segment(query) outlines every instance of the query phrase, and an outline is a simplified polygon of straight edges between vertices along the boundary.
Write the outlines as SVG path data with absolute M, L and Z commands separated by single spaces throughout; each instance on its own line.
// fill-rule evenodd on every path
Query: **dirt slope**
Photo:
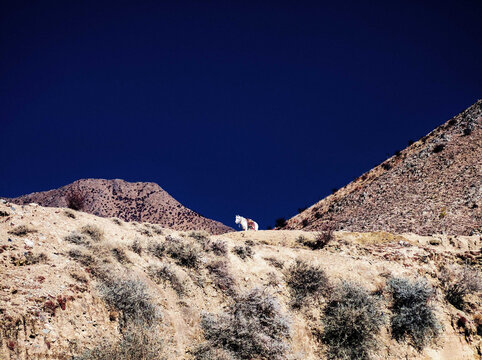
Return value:
M 291 294 L 286 280 L 294 260 L 302 260 L 323 267 L 331 284 L 343 280 L 354 281 L 370 291 L 379 291 L 389 276 L 423 277 L 436 288 L 434 303 L 436 315 L 443 327 L 442 336 L 419 353 L 406 342 L 397 342 L 391 338 L 387 320 L 378 339 L 376 359 L 479 359 L 481 342 L 474 320 L 482 311 L 480 293 L 469 298 L 466 311 L 457 310 L 446 301 L 439 287 L 438 273 L 443 264 L 455 265 L 468 262 L 480 269 L 482 262 L 480 236 L 422 236 L 408 234 L 336 232 L 334 239 L 324 249 L 312 250 L 299 242 L 300 235 L 309 240 L 315 233 L 299 231 L 234 232 L 213 236 L 198 232 L 193 233 L 162 229 L 159 225 L 130 223 L 63 209 L 33 205 L 20 206 L 0 203 L 0 359 L 68 359 L 95 347 L 103 341 L 114 343 L 121 338 L 123 313 L 107 303 L 102 291 L 108 277 L 113 278 L 118 285 L 123 279 L 132 279 L 146 287 L 151 303 L 160 314 L 152 334 L 162 339 L 162 357 L 168 359 L 192 359 L 191 351 L 205 339 L 200 323 L 204 313 L 221 313 L 232 302 L 234 294 L 258 288 L 272 295 L 280 304 L 280 311 L 289 319 L 290 329 L 286 359 L 325 359 L 327 350 L 317 334 L 322 332 L 320 310 L 326 302 L 325 298 L 305 302 L 300 310 L 290 307 Z M 196 249 L 196 267 L 189 267 L 194 260 L 165 250 L 168 243 L 182 245 L 177 251 Z M 166 265 L 174 275 L 167 280 L 159 281 L 152 269 L 159 269 Z M 217 261 L 224 262 L 226 272 L 219 279 L 208 269 Z M 243 259 L 234 253 L 235 246 L 251 247 L 252 255 Z M 227 252 L 215 252 L 212 244 L 220 240 L 226 244 Z M 383 313 L 390 314 L 386 292 L 382 290 Z M 26 231 L 18 231 L 21 225 L 27 226 Z
M 179 230 L 204 230 L 215 235 L 234 230 L 219 222 L 206 218 L 182 205 L 158 185 L 154 183 L 139 182 L 133 183 L 118 179 L 111 180 L 97 179 L 82 179 L 58 189 L 42 192 L 37 192 L 8 200 L 14 203 L 19 204 L 37 203 L 43 206 L 56 207 L 67 207 L 66 195 L 75 190 L 85 195 L 85 203 L 83 211 L 102 217 L 117 217 L 126 221 L 149 222 L 159 224 L 164 227 Z
M 445 232 L 450 234 L 467 235 L 482 232 L 482 99 L 472 106 L 375 168 L 361 176 L 340 190 L 315 204 L 291 219 L 285 229 L 296 229 L 315 230 L 330 226 L 340 229 L 352 231 L 369 231 L 412 232 L 422 235 Z

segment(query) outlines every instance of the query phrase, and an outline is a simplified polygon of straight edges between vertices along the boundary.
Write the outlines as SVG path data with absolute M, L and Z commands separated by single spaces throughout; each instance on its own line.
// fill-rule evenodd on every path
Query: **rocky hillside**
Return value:
M 364 354 L 366 359 L 481 359 L 482 299 L 480 291 L 481 241 L 480 236 L 424 236 L 383 232 L 359 233 L 340 231 L 332 235 L 295 230 L 285 231 L 234 232 L 213 236 L 203 232 L 185 232 L 166 229 L 151 223 L 126 222 L 62 208 L 44 207 L 33 204 L 22 206 L 0 202 L 0 358 L 5 360 L 76 359 L 88 360 L 135 359 L 318 359 L 353 358 Z
M 438 128 L 333 194 L 315 204 L 296 216 L 289 220 L 285 229 L 295 229 L 314 230 L 329 227 L 352 231 L 369 231 L 412 232 L 422 235 L 437 233 L 445 233 L 461 235 L 479 234 L 482 230 L 482 99 Z
M 164 227 L 179 230 L 205 230 L 212 234 L 218 234 L 234 230 L 219 222 L 206 218 L 182 205 L 158 185 L 154 183 L 138 182 L 132 183 L 119 179 L 110 180 L 98 179 L 82 179 L 58 189 L 34 193 L 7 200 L 17 204 L 28 204 L 32 202 L 49 207 L 67 207 L 69 198 L 73 194 L 83 196 L 82 211 L 104 217 L 117 217 L 126 221 L 148 222 L 158 224 Z

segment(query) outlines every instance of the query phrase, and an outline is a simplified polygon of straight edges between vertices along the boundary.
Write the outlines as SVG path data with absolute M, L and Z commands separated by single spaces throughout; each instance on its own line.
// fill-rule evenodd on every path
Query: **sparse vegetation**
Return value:
M 115 247 L 111 249 L 111 253 L 112 253 L 114 257 L 119 263 L 124 264 L 130 263 L 130 261 L 125 252 L 122 248 L 118 247 Z
M 439 277 L 443 291 L 444 291 L 446 300 L 458 309 L 463 310 L 465 303 L 465 296 L 478 292 L 482 290 L 482 279 L 478 270 L 465 265 L 463 268 L 457 270 L 447 267 L 442 267 Z
M 26 225 L 20 225 L 18 226 L 17 226 L 13 229 L 7 232 L 9 233 L 9 234 L 21 237 L 25 236 L 30 233 L 34 233 L 38 231 Z
M 0 211 L 0 217 L 6 217 L 10 215 L 8 212 L 1 210 Z
M 216 241 L 211 241 L 208 246 L 207 250 L 210 251 L 219 256 L 223 256 L 227 254 L 227 247 L 226 242 L 225 242 L 221 240 L 214 240 Z
M 94 225 L 84 225 L 80 230 L 81 233 L 86 235 L 90 237 L 93 241 L 98 242 L 103 241 L 104 233 L 98 226 Z
M 381 164 L 381 167 L 385 170 L 387 171 L 391 169 L 392 167 L 392 165 L 390 163 L 386 162 L 385 162 Z
M 144 324 L 150 325 L 157 319 L 159 314 L 148 293 L 146 285 L 142 280 L 134 278 L 116 279 L 111 278 L 104 281 L 100 286 L 100 290 L 107 303 L 122 313 L 122 327 L 129 323 Z
M 369 295 L 367 291 L 360 286 L 349 282 L 343 282 L 335 287 L 329 298 L 327 305 L 324 309 L 322 341 L 327 345 L 327 352 L 326 354 L 328 359 L 344 359 L 348 360 L 357 359 L 363 360 L 370 359 L 370 354 L 375 350 L 377 342 L 376 339 L 384 322 L 383 314 L 380 308 L 379 302 L 376 297 Z
M 468 127 L 463 130 L 463 134 L 464 136 L 468 136 L 472 133 L 472 129 Z
M 235 281 L 229 271 L 227 263 L 224 261 L 215 261 L 208 264 L 207 267 L 208 271 L 213 275 L 214 279 L 214 283 L 217 287 L 231 296 L 235 294 Z
M 434 147 L 432 151 L 434 153 L 439 153 L 444 150 L 445 146 L 445 144 L 438 144 L 435 146 Z
M 76 219 L 76 216 L 74 212 L 73 214 L 73 212 L 69 210 L 66 210 L 63 212 L 65 216 L 72 219 Z
M 434 295 L 432 287 L 424 280 L 418 280 L 413 282 L 404 278 L 392 278 L 387 283 L 388 289 L 392 297 L 392 302 L 391 309 L 393 314 L 391 320 L 391 329 L 392 337 L 398 341 L 408 339 L 415 348 L 420 351 L 440 333 L 440 326 L 435 316 L 434 310 L 428 303 Z
M 162 340 L 157 335 L 157 331 L 152 327 L 141 325 L 134 326 L 130 325 L 123 333 L 120 341 L 116 343 L 104 342 L 94 349 L 85 351 L 81 356 L 75 357 L 71 360 L 153 360 L 163 359 L 162 354 Z
M 78 245 L 88 245 L 91 243 L 90 242 L 87 237 L 83 234 L 76 232 L 74 232 L 64 237 L 64 240 L 71 243 Z
M 65 198 L 67 205 L 68 208 L 79 211 L 83 209 L 85 204 L 85 196 L 82 191 L 79 190 L 81 189 L 72 189 L 66 193 Z
M 290 335 L 290 328 L 289 321 L 281 311 L 278 303 L 273 296 L 258 289 L 254 289 L 237 297 L 233 303 L 229 306 L 226 312 L 218 315 L 210 314 L 203 314 L 201 324 L 207 343 L 204 347 L 204 353 L 209 350 L 222 349 L 235 359 L 269 359 L 276 360 L 285 359 L 288 348 L 287 340 Z M 198 357 L 198 359 L 206 359 L 206 357 Z
M 120 226 L 122 226 L 122 221 L 120 219 L 116 218 L 112 218 L 112 222 L 117 225 Z
M 175 271 L 172 266 L 168 265 L 156 266 L 158 265 L 154 265 L 149 267 L 148 271 L 152 278 L 158 283 L 165 282 L 169 283 L 179 296 L 183 296 L 185 292 L 185 288 L 184 283 L 179 277 Z
M 139 255 L 141 255 L 143 248 L 142 250 L 142 246 L 139 240 L 139 239 L 135 238 L 130 247 L 130 249 L 134 252 Z
M 306 206 L 302 206 L 304 207 L 298 208 L 298 214 L 302 213 L 304 211 L 309 207 Z
M 330 242 L 333 240 L 333 232 L 332 230 L 328 230 L 326 231 L 321 231 L 316 234 L 314 238 L 315 239 L 311 239 L 301 235 L 301 236 L 297 238 L 297 242 L 313 250 L 317 250 L 322 249 Z
M 199 245 L 194 243 L 174 238 L 171 236 L 167 236 L 165 241 L 162 243 L 155 242 L 150 244 L 149 249 L 150 252 L 157 257 L 162 259 L 165 254 L 176 260 L 179 265 L 194 269 L 198 267 L 201 261 L 201 257 L 202 251 Z
M 252 258 L 254 253 L 253 252 L 252 248 L 249 246 L 244 246 L 238 245 L 240 246 L 235 246 L 232 250 L 232 252 L 236 254 L 238 256 L 243 260 L 245 260 L 248 258 Z
M 283 269 L 284 265 L 284 263 L 283 261 L 278 259 L 274 257 L 265 257 L 264 260 L 265 260 L 269 263 L 274 267 L 278 268 L 279 269 Z
M 293 308 L 301 308 L 304 303 L 311 299 L 315 299 L 324 294 L 329 287 L 329 282 L 324 270 L 301 260 L 297 260 L 294 264 L 290 266 L 286 273 L 286 282 L 290 289 L 292 299 L 291 304 Z

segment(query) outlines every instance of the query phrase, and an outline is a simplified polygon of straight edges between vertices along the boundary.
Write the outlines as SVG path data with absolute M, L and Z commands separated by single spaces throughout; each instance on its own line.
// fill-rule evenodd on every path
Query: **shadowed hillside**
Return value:
M 477 234 L 482 232 L 482 99 L 438 128 L 339 190 L 289 220 L 285 229 L 297 229 L 314 230 L 328 227 L 352 231 L 369 231 L 412 232 L 423 235 L 438 233 L 445 233 L 463 235 Z

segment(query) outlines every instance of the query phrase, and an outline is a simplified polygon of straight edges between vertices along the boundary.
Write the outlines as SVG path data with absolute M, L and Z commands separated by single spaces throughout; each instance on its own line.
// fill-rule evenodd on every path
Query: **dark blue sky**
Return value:
M 295 215 L 298 207 L 310 205 L 344 185 L 407 145 L 409 139 L 418 139 L 482 97 L 482 2 L 405 1 L 361 2 L 338 1 L 326 2 L 241 1 L 237 2 L 133 1 L 9 1 L 0 2 L 0 196 L 15 196 L 59 187 L 80 178 L 120 178 L 130 181 L 155 181 L 183 204 L 204 215 L 233 226 L 235 213 L 256 219 L 263 228 L 274 223 L 275 218 Z

